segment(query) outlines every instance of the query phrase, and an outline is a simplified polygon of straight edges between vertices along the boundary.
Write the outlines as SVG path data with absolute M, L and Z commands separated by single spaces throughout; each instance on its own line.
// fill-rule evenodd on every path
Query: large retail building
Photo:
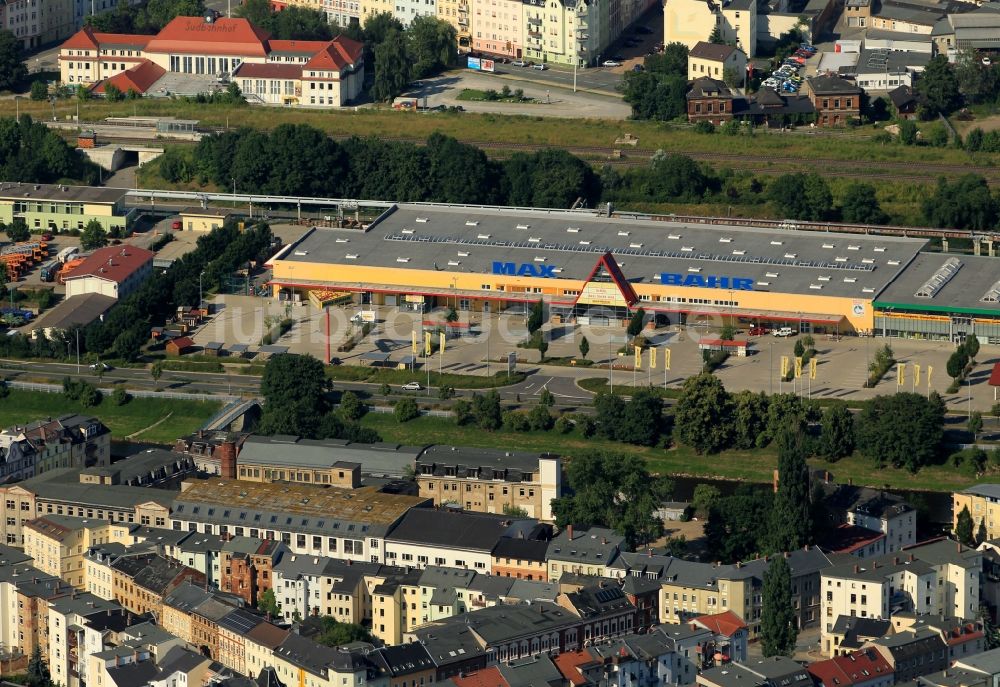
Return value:
M 410 204 L 396 204 L 362 229 L 313 228 L 272 258 L 274 294 L 304 298 L 310 292 L 351 296 L 355 302 L 422 311 L 441 305 L 477 312 L 524 311 L 533 301 L 545 300 L 552 316 L 582 324 L 620 323 L 639 307 L 656 315 L 661 323 L 732 322 L 745 325 L 788 326 L 802 332 L 912 336 L 944 339 L 975 332 L 986 342 L 1000 343 L 1000 314 L 996 302 L 1000 260 L 921 252 L 927 242 L 913 238 L 692 224 L 608 217 L 596 212 Z M 963 265 L 947 280 L 937 275 L 952 259 Z

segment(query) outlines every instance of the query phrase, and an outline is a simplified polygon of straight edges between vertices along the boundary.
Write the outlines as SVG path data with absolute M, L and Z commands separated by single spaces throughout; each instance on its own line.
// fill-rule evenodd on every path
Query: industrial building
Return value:
M 441 306 L 482 313 L 521 312 L 542 298 L 554 319 L 581 324 L 604 325 L 624 322 L 638 307 L 655 316 L 661 325 L 732 322 L 746 326 L 790 326 L 802 332 L 874 334 L 873 302 L 917 260 L 937 259 L 919 254 L 925 241 L 910 238 L 801 231 L 788 229 L 686 224 L 604 216 L 597 212 L 404 204 L 396 204 L 361 229 L 313 228 L 272 258 L 274 294 L 304 298 L 313 290 L 350 293 L 357 303 L 390 306 L 418 312 Z M 911 303 L 922 302 L 911 294 Z
M 16 218 L 22 218 L 29 228 L 34 230 L 65 231 L 73 229 L 81 230 L 92 220 L 97 220 L 106 231 L 125 229 L 128 225 L 133 211 L 125 207 L 126 189 L 114 188 L 2 182 L 0 186 L 0 223 L 9 224 Z

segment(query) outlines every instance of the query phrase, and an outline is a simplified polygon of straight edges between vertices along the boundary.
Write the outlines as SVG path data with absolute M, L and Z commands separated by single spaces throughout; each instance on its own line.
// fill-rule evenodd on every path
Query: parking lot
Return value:
M 804 44 L 795 53 L 784 60 L 783 64 L 761 83 L 763 87 L 768 87 L 783 95 L 797 95 L 803 82 L 802 72 L 806 69 L 807 62 L 817 54 L 817 48 Z

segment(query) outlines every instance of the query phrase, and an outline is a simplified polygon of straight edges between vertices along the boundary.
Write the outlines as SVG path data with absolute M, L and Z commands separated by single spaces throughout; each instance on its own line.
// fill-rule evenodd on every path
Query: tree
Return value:
M 973 436 L 973 442 L 977 441 L 978 434 L 983 430 L 983 422 L 982 413 L 978 411 L 974 411 L 970 415 L 967 422 L 967 429 Z
M 645 71 L 659 74 L 686 77 L 688 68 L 688 48 L 684 43 L 673 42 L 666 45 L 662 53 L 647 56 L 644 61 Z
M 30 230 L 22 217 L 15 217 L 11 223 L 6 226 L 6 233 L 9 239 L 13 242 L 22 242 L 30 240 Z
M 85 250 L 92 250 L 108 245 L 107 233 L 100 222 L 95 219 L 91 219 L 85 226 L 80 238 L 80 245 Z
M 27 687 L 52 687 L 52 682 L 48 665 L 42 657 L 39 645 L 36 643 L 31 656 L 27 669 L 26 683 Z
M 963 374 L 968 361 L 968 357 L 964 349 L 960 347 L 950 355 L 946 363 L 946 371 L 949 376 L 956 380 L 960 378 Z
M 515 518 L 526 519 L 529 517 L 528 513 L 524 508 L 507 503 L 504 503 L 502 510 L 503 514 Z
M 540 362 L 545 362 L 545 356 L 549 347 L 548 342 L 543 338 L 539 340 L 537 347 L 540 355 Z
M 144 334 L 142 325 L 131 327 L 120 332 L 115 338 L 112 347 L 115 356 L 129 362 L 134 362 L 141 356 L 141 348 L 146 339 Z
M 791 597 L 791 577 L 790 568 L 784 556 L 776 556 L 771 562 L 764 574 L 762 596 L 762 605 L 760 635 L 764 657 L 779 656 L 790 656 L 794 650 L 798 634 L 797 620 Z
M 922 205 L 922 212 L 926 220 L 934 226 L 964 229 L 983 230 L 996 226 L 998 214 L 997 202 L 993 197 L 986 181 L 982 176 L 967 173 L 950 182 L 943 177 L 940 178 L 933 194 L 924 198 Z
M 903 392 L 884 396 L 877 396 L 866 401 L 856 420 L 856 441 L 859 449 L 879 466 L 887 464 L 897 467 L 904 467 L 913 472 L 932 461 L 939 449 L 943 438 L 944 412 L 946 407 L 935 391 L 927 398 L 920 394 Z
M 540 404 L 533 407 L 528 414 L 528 421 L 531 430 L 538 431 L 547 431 L 552 428 L 554 421 L 547 406 Z
M 257 604 L 257 608 L 266 615 L 271 618 L 282 618 L 281 607 L 277 600 L 273 589 L 267 589 L 258 597 Z
M 733 395 L 733 433 L 734 445 L 738 448 L 746 450 L 763 446 L 768 438 L 766 433 L 769 399 L 763 392 L 757 393 L 745 390 Z
M 27 78 L 28 72 L 23 62 L 22 43 L 10 30 L 0 30 L 0 90 L 12 90 L 17 87 L 20 82 Z
M 544 304 L 542 300 L 537 300 L 532 306 L 527 319 L 527 327 L 529 334 L 533 334 L 541 328 L 544 322 Z
M 286 354 L 271 357 L 266 364 L 261 381 L 261 393 L 265 402 L 258 431 L 263 435 L 286 434 L 315 439 L 321 421 L 330 408 L 325 394 L 330 387 L 321 362 L 310 355 Z
M 805 352 L 805 348 L 803 343 L 801 339 L 797 339 L 793 348 L 793 352 L 795 357 L 799 358 L 803 356 Z
M 413 398 L 407 397 L 396 402 L 393 413 L 396 420 L 400 423 L 404 423 L 419 417 L 420 412 L 416 402 Z
M 403 35 L 395 29 L 390 29 L 383 42 L 376 45 L 374 51 L 374 82 L 372 88 L 372 96 L 376 101 L 385 102 L 390 102 L 401 93 L 410 81 L 410 70 L 411 64 L 407 53 Z
M 804 446 L 804 428 L 793 418 L 776 438 L 778 446 L 778 485 L 769 524 L 770 551 L 774 553 L 798 549 L 809 542 L 811 534 L 811 515 L 808 467 L 806 463 L 807 452 Z
M 550 408 L 555 405 L 555 398 L 553 394 L 547 388 L 543 388 L 539 396 L 538 404 L 545 407 Z
M 749 560 L 767 549 L 767 526 L 773 504 L 773 497 L 770 491 L 742 484 L 732 495 L 720 498 L 710 509 L 705 527 L 705 538 L 706 548 L 711 559 L 729 563 L 742 560 Z
M 625 406 L 622 421 L 621 433 L 626 442 L 646 446 L 655 446 L 658 440 L 663 426 L 663 402 L 659 393 L 651 388 L 643 388 L 636 391 Z
M 882 210 L 876 196 L 875 188 L 869 184 L 858 182 L 854 182 L 847 187 L 842 202 L 841 212 L 843 220 L 848 223 L 865 224 L 883 224 L 888 220 L 888 216 Z
M 364 415 L 367 409 L 365 405 L 357 394 L 351 391 L 346 391 L 342 394 L 339 406 L 339 410 L 342 417 L 348 421 L 357 421 Z
M 976 534 L 975 540 L 975 544 L 977 547 L 981 544 L 988 539 L 988 532 L 985 523 L 985 518 L 981 518 Z
M 155 385 L 157 384 L 159 380 L 162 375 L 163 369 L 163 361 L 159 360 L 151 366 L 150 373 Z
M 961 105 L 962 100 L 955 71 L 950 64 L 946 55 L 937 55 L 929 61 L 916 85 L 916 91 L 924 97 L 926 107 L 930 116 L 935 117 L 939 114 L 948 115 Z
M 114 83 L 106 83 L 104 91 L 106 100 L 110 102 L 119 102 L 124 100 L 124 93 Z
M 390 12 L 386 11 L 380 13 L 369 15 L 365 21 L 363 28 L 364 40 L 370 45 L 378 45 L 384 42 L 388 39 L 390 32 L 394 30 L 401 34 L 404 30 L 402 23 Z
M 699 453 L 715 453 L 728 446 L 732 436 L 732 400 L 719 379 L 712 374 L 703 373 L 685 380 L 680 397 L 675 408 L 675 433 L 679 441 L 693 448 Z
M 32 82 L 30 89 L 30 97 L 32 101 L 43 101 L 48 99 L 48 86 L 46 82 L 41 80 L 37 80 Z
M 623 93 L 623 98 L 632 108 L 632 116 L 637 119 L 652 119 L 666 121 L 680 118 L 686 114 L 686 103 L 687 83 L 686 76 L 645 71 L 637 72 L 630 71 L 625 75 Z
M 627 333 L 630 337 L 634 338 L 642 332 L 644 324 L 645 311 L 641 308 L 639 308 L 632 314 L 627 327 Z
M 467 400 L 459 398 L 452 405 L 452 414 L 455 420 L 455 423 L 460 426 L 466 424 L 473 419 L 471 404 Z
M 918 138 L 918 127 L 912 120 L 904 119 L 898 123 L 899 134 L 898 134 L 900 143 L 907 145 L 915 145 Z
M 586 360 L 590 350 L 590 345 L 588 340 L 585 335 L 581 339 L 579 346 L 579 349 L 582 359 Z
M 446 322 L 453 323 L 458 321 L 459 317 L 457 311 L 453 307 L 449 307 L 445 317 Z
M 424 15 L 413 18 L 406 32 L 407 52 L 413 65 L 412 70 L 413 77 L 419 79 L 434 75 L 457 63 L 457 48 L 456 31 L 453 25 L 449 22 L 430 15 Z
M 339 622 L 331 616 L 311 615 L 301 622 L 300 633 L 304 636 L 309 637 L 318 643 L 330 647 L 337 647 L 354 642 L 373 642 L 372 636 L 365 628 L 356 624 Z
M 966 336 L 962 346 L 970 361 L 974 362 L 977 355 L 980 349 L 980 345 L 978 337 L 972 334 Z
M 957 540 L 961 543 L 971 547 L 975 545 L 973 529 L 974 525 L 971 513 L 966 505 L 959 514 L 957 518 L 954 533 Z
M 133 398 L 122 385 L 116 385 L 112 394 L 112 399 L 116 406 L 122 406 L 128 403 Z
M 804 175 L 786 174 L 775 178 L 768 187 L 767 198 L 784 217 L 813 221 L 824 220 L 832 211 L 832 195 L 825 180 L 815 172 Z
M 697 484 L 693 492 L 692 499 L 692 506 L 703 518 L 708 516 L 709 512 L 718 504 L 722 497 L 720 490 L 712 484 Z
M 568 491 L 566 495 L 553 500 L 552 505 L 557 525 L 562 528 L 568 525 L 609 527 L 625 537 L 630 547 L 646 543 L 662 534 L 662 522 L 652 514 L 661 501 L 672 491 L 672 482 L 650 476 L 643 460 L 637 456 L 590 452 L 576 455 L 567 468 Z
M 853 414 L 844 402 L 838 402 L 826 408 L 822 416 L 819 449 L 820 454 L 828 460 L 834 461 L 847 456 L 853 452 L 855 443 L 854 434 L 854 418 Z
M 495 389 L 493 389 L 485 395 L 474 394 L 472 398 L 472 415 L 476 422 L 477 426 L 481 429 L 488 431 L 494 431 L 500 427 L 502 423 L 502 411 L 499 394 Z

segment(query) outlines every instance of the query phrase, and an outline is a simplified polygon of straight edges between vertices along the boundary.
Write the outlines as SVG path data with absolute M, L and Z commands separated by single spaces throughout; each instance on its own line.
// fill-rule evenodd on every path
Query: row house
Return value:
M 222 548 L 220 564 L 221 571 L 220 586 L 221 591 L 233 594 L 241 598 L 247 605 L 256 606 L 260 595 L 272 588 L 274 572 L 274 567 L 288 549 L 282 542 L 244 538 L 227 541 Z
M 170 592 L 188 579 L 194 584 L 204 584 L 205 579 L 202 574 L 156 554 L 147 553 L 133 556 L 123 556 L 114 561 L 111 565 L 115 598 L 123 607 L 135 613 L 151 613 L 157 618 L 161 617 L 164 599 Z
M 872 648 L 857 650 L 836 657 L 810 663 L 806 668 L 818 687 L 892 687 L 895 678 L 892 666 L 879 652 Z
M 110 465 L 110 430 L 95 417 L 80 415 L 65 415 L 58 418 L 48 418 L 23 425 L 15 425 L 0 432 L 0 482 L 20 481 L 56 468 L 103 466 Z
M 284 620 L 290 622 L 296 617 L 303 618 L 313 615 L 333 616 L 338 622 L 360 624 L 372 617 L 370 587 L 385 579 L 385 567 L 380 564 L 346 562 L 331 558 L 303 556 L 292 554 L 283 558 L 274 568 L 273 579 L 273 590 Z

